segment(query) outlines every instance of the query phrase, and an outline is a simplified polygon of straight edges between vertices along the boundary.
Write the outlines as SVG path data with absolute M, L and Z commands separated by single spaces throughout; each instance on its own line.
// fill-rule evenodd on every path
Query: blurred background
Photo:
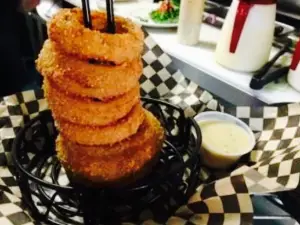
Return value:
M 0 85 L 0 96 L 8 95 L 17 92 L 29 89 L 37 88 L 41 86 L 42 79 L 35 69 L 35 61 L 44 41 L 47 37 L 46 30 L 46 20 L 60 8 L 73 7 L 68 1 L 60 0 L 19 0 L 19 2 L 10 0 L 4 0 L 0 2 L 6 10 L 1 13 L 3 17 L 0 21 L 2 33 L 0 37 L 2 40 L 0 43 L 0 51 L 2 51 L 0 72 L 1 76 Z M 296 27 L 296 32 L 299 37 L 300 19 L 300 0 L 278 0 L 277 15 L 277 21 Z M 227 7 L 230 6 L 231 0 L 210 0 L 206 2 L 206 7 L 205 11 L 216 15 L 220 17 L 225 18 L 227 11 Z M 36 10 L 37 3 L 39 8 L 44 10 Z M 178 4 L 181 0 L 175 0 Z

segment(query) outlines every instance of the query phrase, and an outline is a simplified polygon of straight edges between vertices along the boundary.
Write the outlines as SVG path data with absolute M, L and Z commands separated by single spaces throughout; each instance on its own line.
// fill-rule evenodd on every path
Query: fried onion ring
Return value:
M 139 57 L 143 49 L 143 44 L 144 34 L 140 27 L 129 20 L 118 16 L 115 17 L 116 30 L 116 34 L 105 33 L 107 23 L 106 17 L 106 13 L 98 11 L 91 11 L 91 18 L 93 22 L 93 30 L 84 27 L 82 10 L 78 8 L 73 9 L 63 9 L 58 12 L 49 23 L 48 29 L 48 33 L 51 40 L 58 44 L 59 48 L 68 54 L 74 55 L 78 58 L 85 59 L 93 59 L 103 61 L 110 61 L 116 64 L 120 64 L 127 61 L 131 61 Z
M 76 96 L 93 98 L 101 100 L 106 101 L 110 99 L 124 94 L 130 90 L 130 89 L 125 92 L 123 92 L 125 91 L 120 89 L 119 92 L 113 92 L 113 89 L 107 89 L 105 90 L 101 88 L 86 88 L 82 86 L 78 83 L 72 80 L 73 79 L 68 79 L 67 77 L 63 78 L 59 75 L 56 77 L 48 77 L 49 80 L 54 83 L 61 89 L 65 90 L 66 92 L 67 93 Z M 134 84 L 132 88 L 138 84 L 138 82 Z M 116 83 L 115 85 L 117 87 L 118 87 Z
M 140 57 L 130 62 L 126 62 L 120 65 L 109 65 L 94 63 L 90 63 L 86 60 L 81 60 L 74 57 L 63 54 L 56 48 L 54 43 L 49 40 L 47 40 L 44 45 L 36 62 L 37 68 L 43 76 L 59 76 L 70 79 L 86 88 L 99 88 L 103 93 L 101 96 L 107 97 L 116 96 L 124 93 L 133 88 L 138 81 L 143 71 L 143 66 Z
M 64 91 L 59 89 L 52 82 L 45 78 L 43 87 L 49 104 L 49 107 L 52 111 L 53 115 L 56 120 L 63 120 L 78 124 L 87 125 L 102 126 L 110 124 L 122 118 L 128 114 L 135 104 L 136 105 L 139 101 L 140 94 L 139 91 L 139 84 L 127 93 L 119 97 L 117 97 L 106 102 L 100 101 L 96 101 L 92 99 L 88 98 L 84 98 L 68 95 Z
M 133 181 L 146 173 L 150 170 L 151 166 L 156 159 L 161 149 L 164 133 L 159 122 L 150 112 L 146 112 L 146 116 L 144 121 L 136 133 L 128 139 L 110 146 L 109 145 L 93 146 L 80 145 L 72 142 L 62 136 L 57 139 L 57 149 L 58 157 L 65 167 L 70 169 L 72 173 L 76 175 L 93 182 L 110 184 L 115 183 L 123 184 L 128 182 Z
M 98 145 L 113 144 L 117 142 L 121 141 L 136 133 L 139 127 L 143 121 L 145 114 L 141 104 L 137 103 L 133 108 L 125 117 L 113 123 L 106 126 L 92 126 L 76 124 L 61 120 L 56 121 L 59 131 L 68 139 L 74 142 L 85 145 Z

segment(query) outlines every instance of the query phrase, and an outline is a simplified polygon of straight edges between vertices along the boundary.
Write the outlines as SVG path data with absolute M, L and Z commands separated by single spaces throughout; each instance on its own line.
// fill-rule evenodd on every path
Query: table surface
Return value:
M 179 57 L 175 58 L 173 54 L 170 54 L 172 58 L 181 70 L 185 76 L 189 78 L 207 90 L 220 97 L 221 96 L 222 103 L 232 105 L 264 105 L 265 103 L 258 99 L 256 95 L 247 93 L 239 88 L 234 87 L 234 85 L 219 79 L 204 72 L 196 66 Z M 255 225 L 295 225 L 299 224 L 282 208 L 284 208 L 279 201 L 278 205 L 273 203 L 278 201 L 276 195 L 272 195 L 267 197 L 261 196 L 253 196 L 253 204 L 255 213 L 254 220 Z M 167 41 L 168 38 L 164 37 L 164 33 L 169 36 L 173 36 L 173 43 L 174 47 L 179 46 L 174 40 L 175 35 L 173 31 L 163 31 L 148 29 L 149 33 L 154 37 L 158 44 L 167 52 L 163 43 Z M 183 52 L 190 48 L 196 54 L 197 51 L 202 51 L 201 48 L 193 47 L 181 46 Z M 80 0 L 65 0 L 68 2 L 76 6 L 80 6 Z M 90 0 L 92 9 L 97 7 L 96 3 L 92 0 Z M 210 65 L 216 66 L 213 61 L 209 61 Z M 223 68 L 224 72 L 235 73 L 231 71 L 228 71 Z M 50 0 L 42 0 L 46 2 Z M 300 94 L 299 99 L 300 101 Z

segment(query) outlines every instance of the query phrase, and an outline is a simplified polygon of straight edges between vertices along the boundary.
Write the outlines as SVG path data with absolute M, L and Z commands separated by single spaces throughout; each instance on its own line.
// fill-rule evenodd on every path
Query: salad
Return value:
M 178 22 L 179 14 L 179 7 L 174 4 L 170 1 L 168 0 L 166 0 L 162 2 L 159 8 L 150 12 L 150 17 L 154 22 L 159 23 L 176 23 Z

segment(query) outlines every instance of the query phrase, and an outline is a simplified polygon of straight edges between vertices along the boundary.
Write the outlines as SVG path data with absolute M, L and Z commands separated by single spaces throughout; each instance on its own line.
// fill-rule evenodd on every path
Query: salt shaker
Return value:
M 292 61 L 288 75 L 288 79 L 287 79 L 289 84 L 296 90 L 300 92 L 300 40 L 299 40 L 296 46 L 296 48 L 293 57 Z
M 216 48 L 216 61 L 220 64 L 230 69 L 245 72 L 252 72 L 261 68 L 269 59 L 274 34 L 276 10 L 276 0 L 233 0 L 222 28 L 221 35 Z
M 179 43 L 187 45 L 194 45 L 198 43 L 201 24 L 203 15 L 205 0 L 181 0 L 179 17 L 178 28 L 177 34 Z

